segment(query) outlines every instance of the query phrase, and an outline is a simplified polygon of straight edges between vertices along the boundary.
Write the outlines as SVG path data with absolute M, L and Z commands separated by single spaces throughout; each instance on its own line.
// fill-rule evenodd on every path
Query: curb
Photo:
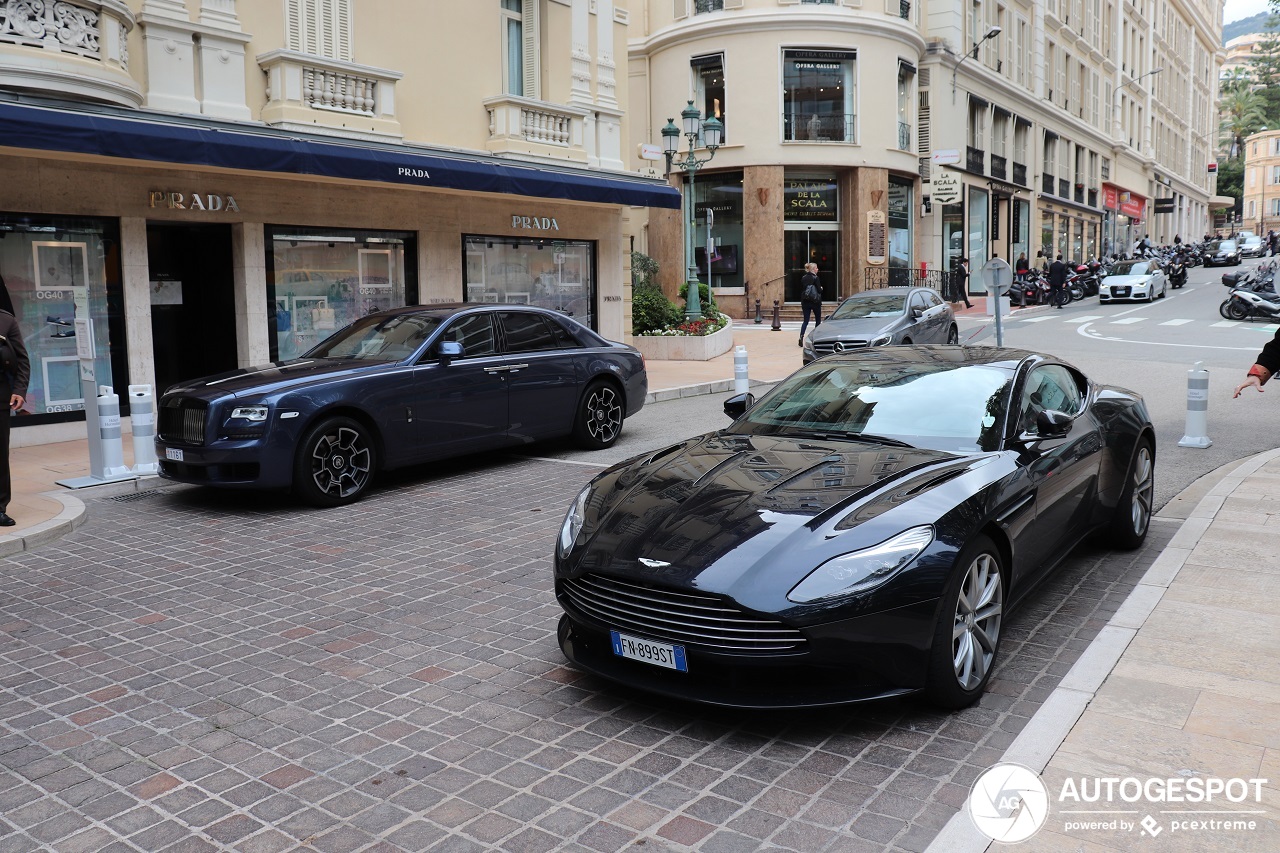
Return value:
M 50 519 L 33 525 L 16 534 L 0 535 L 0 557 L 5 557 L 36 549 L 53 541 L 81 526 L 87 521 L 87 509 L 83 500 L 67 490 L 56 490 L 38 494 L 62 505 L 62 510 Z M 106 496 L 148 490 L 158 487 L 162 482 L 157 476 L 147 476 L 128 481 L 89 487 L 94 495 Z
M 728 392 L 732 392 L 735 387 L 735 379 L 727 379 L 651 391 L 646 395 L 645 405 L 675 399 Z M 753 380 L 748 383 L 752 389 L 760 386 L 772 386 L 781 380 Z
M 1126 599 L 996 763 L 1018 763 L 1040 775 L 1120 660 L 1125 650 L 1152 613 L 1225 502 L 1249 475 L 1280 455 L 1278 448 L 1239 462 L 1205 494 Z M 979 853 L 998 843 L 978 831 L 963 805 L 927 847 L 925 853 Z

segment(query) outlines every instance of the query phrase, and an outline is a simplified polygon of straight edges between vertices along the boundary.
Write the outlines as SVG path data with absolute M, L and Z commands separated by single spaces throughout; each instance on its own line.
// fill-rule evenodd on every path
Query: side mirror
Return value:
M 911 308 L 911 315 L 913 319 L 917 320 L 921 319 L 924 315 L 925 311 L 919 307 Z
M 743 415 L 747 409 L 751 407 L 755 401 L 754 396 L 749 392 L 733 396 L 724 402 L 723 409 L 725 415 L 735 420 Z
M 438 353 L 439 361 L 442 366 L 447 366 L 454 359 L 462 358 L 464 354 L 464 348 L 461 343 L 453 341 L 444 341 L 439 344 L 438 349 Z
M 1036 429 L 1040 438 L 1057 438 L 1066 436 L 1070 431 L 1073 419 L 1068 415 L 1060 411 L 1052 410 L 1043 410 L 1036 415 Z

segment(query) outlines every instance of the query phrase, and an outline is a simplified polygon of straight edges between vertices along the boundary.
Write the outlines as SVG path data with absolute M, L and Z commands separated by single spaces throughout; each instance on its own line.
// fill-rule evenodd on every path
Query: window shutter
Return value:
M 522 4 L 522 54 L 524 98 L 540 99 L 540 84 L 538 47 L 540 42 L 538 24 L 538 8 L 540 0 L 525 0 Z
M 743 8 L 744 4 L 744 0 L 724 0 L 722 8 L 725 9 L 734 9 Z
M 350 62 L 353 58 L 352 41 L 352 24 L 350 0 L 333 0 L 333 27 L 335 31 L 334 50 L 333 57 Z
M 674 18 L 678 20 L 689 16 L 689 4 L 690 0 L 674 0 Z
M 918 92 L 918 153 L 922 158 L 931 154 L 931 110 L 929 100 L 929 91 L 922 90 Z
M 302 8 L 303 0 L 288 0 L 286 8 L 286 25 L 287 29 L 286 42 L 288 49 L 300 52 L 304 50 L 302 39 L 304 12 Z

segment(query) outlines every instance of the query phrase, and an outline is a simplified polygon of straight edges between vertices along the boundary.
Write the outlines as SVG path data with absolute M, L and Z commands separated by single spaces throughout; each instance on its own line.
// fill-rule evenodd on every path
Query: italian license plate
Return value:
M 617 631 L 611 631 L 612 645 L 615 654 L 621 657 L 683 672 L 688 672 L 684 646 L 665 644 L 621 634 Z
M 184 461 L 184 452 L 182 449 L 166 448 L 165 453 L 167 459 L 180 462 Z

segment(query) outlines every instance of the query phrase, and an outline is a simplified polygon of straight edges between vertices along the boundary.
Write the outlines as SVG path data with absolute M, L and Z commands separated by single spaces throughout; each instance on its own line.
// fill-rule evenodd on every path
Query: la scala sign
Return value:
M 930 196 L 933 204 L 952 204 L 960 201 L 961 183 L 958 174 L 953 171 L 945 169 L 940 169 L 930 177 Z

